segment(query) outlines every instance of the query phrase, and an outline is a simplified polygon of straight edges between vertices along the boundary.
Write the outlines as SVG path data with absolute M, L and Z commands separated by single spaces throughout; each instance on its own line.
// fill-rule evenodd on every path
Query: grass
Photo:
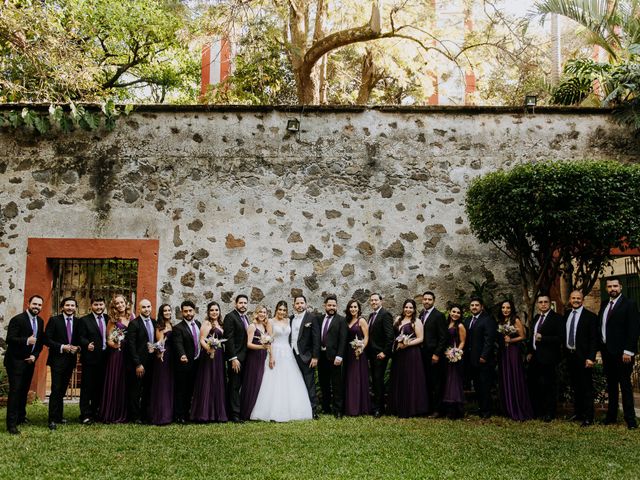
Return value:
M 100 478 L 281 478 L 301 480 L 326 478 L 479 479 L 499 478 L 522 479 L 631 479 L 639 477 L 640 449 L 640 432 L 628 431 L 623 423 L 617 426 L 596 426 L 586 429 L 565 421 L 516 423 L 499 417 L 484 421 L 472 416 L 458 421 L 426 419 L 372 418 L 368 417 L 336 419 L 325 415 L 318 421 L 294 422 L 282 424 L 269 423 L 221 424 L 154 427 L 131 425 L 101 425 L 83 426 L 73 422 L 51 433 L 46 427 L 46 405 L 34 404 L 27 409 L 32 425 L 21 427 L 22 435 L 12 436 L 0 431 L 0 478 L 63 479 Z M 78 406 L 70 405 L 65 408 L 66 417 L 75 421 L 78 415 Z M 1 409 L 0 416 L 3 425 L 6 409 Z

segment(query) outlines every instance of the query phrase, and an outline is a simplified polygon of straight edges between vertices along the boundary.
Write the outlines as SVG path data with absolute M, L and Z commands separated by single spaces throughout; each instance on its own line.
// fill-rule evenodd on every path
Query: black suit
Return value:
M 631 377 L 634 357 L 630 363 L 624 363 L 622 359 L 624 351 L 631 352 L 635 355 L 638 351 L 638 339 L 640 327 L 640 318 L 636 303 L 632 300 L 620 295 L 617 300 L 612 311 L 607 315 L 606 322 L 606 342 L 602 342 L 602 330 L 603 318 L 608 302 L 603 302 L 599 312 L 599 325 L 600 349 L 602 356 L 605 375 L 607 379 L 608 403 L 607 421 L 615 422 L 617 418 L 618 404 L 618 384 L 622 395 L 623 410 L 625 420 L 630 427 L 636 425 Z
M 224 329 L 224 338 L 227 340 L 225 344 L 225 355 L 227 360 L 228 392 L 228 398 L 231 421 L 237 421 L 240 417 L 240 407 L 241 409 L 240 394 L 244 371 L 244 363 L 247 351 L 247 330 L 249 322 L 247 318 L 247 325 L 242 321 L 240 312 L 234 309 L 224 317 L 223 325 Z M 240 371 L 236 373 L 232 370 L 232 359 L 237 359 L 240 363 Z
M 422 356 L 425 374 L 425 378 L 427 387 L 429 412 L 435 412 L 439 413 L 441 409 L 442 392 L 444 377 L 444 367 L 445 363 L 444 354 L 447 345 L 448 335 L 448 323 L 444 314 L 433 308 L 427 317 L 426 313 L 423 309 L 419 317 L 423 324 L 424 338 L 422 345 Z M 433 355 L 437 355 L 440 360 L 436 363 L 432 362 Z
M 332 413 L 340 416 L 343 412 L 344 397 L 343 392 L 343 363 L 336 365 L 334 363 L 336 357 L 340 357 L 344 360 L 346 348 L 348 332 L 348 327 L 345 318 L 336 313 L 332 318 L 324 336 L 322 335 L 325 316 L 320 316 L 316 319 L 320 330 L 320 354 L 318 366 L 318 374 L 322 397 L 322 407 L 324 413 Z
M 29 315 L 26 311 L 13 317 L 9 322 L 6 339 L 7 345 L 4 361 L 9 382 L 9 389 L 6 420 L 7 429 L 13 429 L 26 418 L 26 402 L 35 367 L 35 362 L 29 363 L 24 361 L 33 355 L 37 359 L 43 347 L 44 329 L 44 323 L 41 317 L 36 317 L 37 328 L 36 335 L 36 344 L 27 346 L 27 339 L 34 334 Z
M 484 418 L 489 417 L 492 412 L 491 391 L 495 382 L 496 344 L 497 325 L 495 319 L 483 309 L 474 322 L 472 317 L 464 321 L 467 332 L 464 351 L 464 359 L 468 364 L 469 372 L 478 401 L 479 415 Z
M 49 350 L 47 363 L 50 367 L 51 373 L 51 390 L 49 398 L 49 405 L 48 422 L 60 423 L 63 418 L 63 405 L 64 396 L 77 361 L 77 353 L 63 352 L 61 350 L 63 345 L 67 345 L 80 346 L 79 328 L 80 320 L 76 317 L 72 317 L 72 338 L 68 339 L 65 316 L 61 314 L 50 318 L 45 329 L 45 343 Z
M 535 416 L 539 418 L 551 419 L 555 418 L 557 403 L 557 369 L 561 359 L 561 347 L 564 336 L 563 330 L 565 325 L 562 317 L 553 310 L 549 310 L 545 315 L 544 322 L 539 326 L 540 314 L 535 316 L 531 336 L 529 342 L 529 351 L 532 356 L 529 365 L 529 372 L 530 392 Z M 541 335 L 541 339 L 534 342 L 536 333 Z
M 315 368 L 311 368 L 309 365 L 312 358 L 319 359 L 320 353 L 320 333 L 318 323 L 311 312 L 305 312 L 300 322 L 297 339 L 293 339 L 290 334 L 289 342 L 292 347 L 296 361 L 302 373 L 308 393 L 313 412 L 315 413 L 317 409 L 317 395 L 315 381 Z M 291 327 L 293 332 L 295 317 L 293 314 L 290 318 Z
M 80 357 L 82 368 L 80 403 L 80 419 L 93 419 L 97 416 L 102 398 L 102 393 L 106 370 L 106 359 L 107 355 L 106 338 L 108 315 L 102 314 L 102 324 L 104 337 L 100 330 L 97 317 L 93 313 L 89 314 L 79 319 L 78 332 L 81 351 Z M 93 352 L 88 347 L 92 342 L 94 346 Z
M 594 412 L 594 398 L 592 374 L 593 368 L 585 368 L 586 360 L 590 360 L 595 363 L 595 359 L 598 346 L 597 326 L 598 319 L 596 314 L 583 307 L 580 315 L 576 313 L 574 327 L 575 343 L 571 349 L 568 345 L 571 341 L 569 337 L 571 323 L 574 316 L 573 309 L 568 310 L 564 316 L 563 345 L 566 358 L 569 377 L 574 397 L 574 413 L 578 419 L 589 422 L 593 422 Z
M 374 319 L 374 313 L 370 314 L 368 323 L 369 325 L 369 340 L 366 351 L 370 366 L 373 399 L 372 406 L 374 413 L 383 413 L 385 408 L 385 375 L 388 363 L 391 356 L 395 338 L 393 326 L 393 318 L 390 312 L 381 307 Z M 384 359 L 377 358 L 379 353 L 384 353 L 385 357 Z
M 126 369 L 128 388 L 128 413 L 129 421 L 134 421 L 142 420 L 146 422 L 150 420 L 149 413 L 152 373 L 154 363 L 155 353 L 149 352 L 148 343 L 155 343 L 156 320 L 150 319 L 151 338 L 150 338 L 141 315 L 129 323 L 127 331 Z M 145 375 L 140 379 L 136 373 L 137 366 L 143 366 Z
M 198 344 L 198 350 L 194 342 L 193 333 L 188 323 L 184 320 L 173 327 L 172 339 L 175 356 L 175 363 L 174 416 L 177 421 L 184 421 L 189 418 L 196 374 L 202 349 L 199 344 L 199 340 L 200 322 L 193 320 L 196 326 L 196 341 Z M 187 357 L 187 363 L 180 362 L 180 359 L 183 355 Z

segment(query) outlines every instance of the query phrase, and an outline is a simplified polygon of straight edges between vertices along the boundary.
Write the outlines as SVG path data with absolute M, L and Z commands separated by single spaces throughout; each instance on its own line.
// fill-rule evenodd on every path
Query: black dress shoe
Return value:
M 592 425 L 592 421 L 588 420 L 584 420 L 581 424 L 581 427 L 587 427 Z
M 25 417 L 25 418 L 18 420 L 17 424 L 20 425 L 30 425 L 31 423 L 29 419 Z
M 612 425 L 617 423 L 617 420 L 609 418 L 606 418 L 603 422 L 604 425 Z
M 635 423 L 629 423 L 627 424 L 627 428 L 630 430 L 634 430 L 638 428 L 638 427 L 637 423 L 633 422 Z
M 65 425 L 69 422 L 67 420 L 63 418 L 64 419 L 61 419 L 59 423 L 63 425 Z
M 20 431 L 14 426 L 7 428 L 7 432 L 12 435 L 19 435 L 20 433 Z
M 582 418 L 579 416 L 574 414 L 567 418 L 569 419 L 566 420 L 571 421 L 582 421 Z
M 375 410 L 373 414 L 374 418 L 380 418 L 382 415 L 380 411 L 379 410 Z
M 90 425 L 94 422 L 93 421 L 90 417 L 86 417 L 80 422 L 84 425 Z
M 542 417 L 543 422 L 548 423 L 550 423 L 552 421 L 552 417 L 548 415 Z
M 342 419 L 343 417 L 344 416 L 340 413 L 337 413 L 334 415 L 336 419 Z
M 48 425 L 49 430 L 53 430 L 52 431 L 57 429 L 57 426 L 55 422 L 50 422 Z
M 319 420 L 319 416 L 318 413 L 313 413 L 313 419 L 315 420 Z
M 183 418 L 178 418 L 175 420 L 175 424 L 176 423 L 180 425 L 185 425 L 186 423 L 185 419 Z
M 442 414 L 438 412 L 435 412 L 428 417 L 430 418 L 437 419 L 442 417 L 443 416 Z
M 232 423 L 236 423 L 238 424 L 243 423 L 239 417 L 232 417 L 231 420 Z

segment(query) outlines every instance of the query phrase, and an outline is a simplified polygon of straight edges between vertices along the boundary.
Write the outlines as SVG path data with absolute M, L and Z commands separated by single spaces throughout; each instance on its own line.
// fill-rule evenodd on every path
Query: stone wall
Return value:
M 252 303 L 265 302 L 272 307 L 279 298 L 289 299 L 294 291 L 303 290 L 313 306 L 320 307 L 322 295 L 334 291 L 344 304 L 351 295 L 365 301 L 370 291 L 380 291 L 391 309 L 426 289 L 436 290 L 438 307 L 471 291 L 470 281 L 496 281 L 497 291 L 518 293 L 518 271 L 493 247 L 479 244 L 470 232 L 464 209 L 464 196 L 471 178 L 520 163 L 553 159 L 611 158 L 621 161 L 639 161 L 640 142 L 611 121 L 609 114 L 603 111 L 538 109 L 534 115 L 508 109 L 441 108 L 437 109 L 307 109 L 303 112 L 273 108 L 140 107 L 133 115 L 119 121 L 114 132 L 53 133 L 43 137 L 24 132 L 0 131 L 0 214 L 0 317 L 9 318 L 22 308 L 27 238 L 156 238 L 160 240 L 158 299 L 175 305 L 189 297 L 201 305 L 210 299 L 221 300 L 226 311 L 237 293 L 247 293 Z M 302 121 L 299 134 L 286 131 L 287 119 L 295 116 Z

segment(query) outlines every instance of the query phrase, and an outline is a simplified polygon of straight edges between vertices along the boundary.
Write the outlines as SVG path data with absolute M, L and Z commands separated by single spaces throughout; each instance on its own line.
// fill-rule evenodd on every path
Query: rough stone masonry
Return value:
M 158 299 L 175 305 L 187 297 L 202 305 L 212 299 L 222 302 L 224 310 L 230 308 L 235 294 L 248 293 L 251 303 L 265 302 L 272 307 L 278 299 L 290 299 L 294 292 L 303 291 L 313 306 L 320 307 L 325 292 L 337 293 L 342 308 L 351 295 L 365 301 L 371 291 L 382 292 L 388 307 L 396 310 L 404 299 L 433 288 L 439 308 L 471 291 L 470 281 L 496 281 L 500 291 L 519 295 L 517 269 L 492 246 L 480 244 L 471 233 L 464 211 L 464 196 L 471 178 L 520 163 L 559 159 L 613 159 L 625 162 L 638 162 L 640 143 L 628 130 L 613 123 L 607 110 L 539 109 L 533 114 L 518 109 L 474 108 L 284 108 L 140 106 L 135 113 L 118 121 L 115 131 L 52 133 L 42 137 L 26 131 L 0 130 L 0 319 L 8 319 L 22 308 L 27 238 L 156 238 L 160 240 Z M 294 117 L 301 121 L 299 133 L 286 131 L 287 120 Z

